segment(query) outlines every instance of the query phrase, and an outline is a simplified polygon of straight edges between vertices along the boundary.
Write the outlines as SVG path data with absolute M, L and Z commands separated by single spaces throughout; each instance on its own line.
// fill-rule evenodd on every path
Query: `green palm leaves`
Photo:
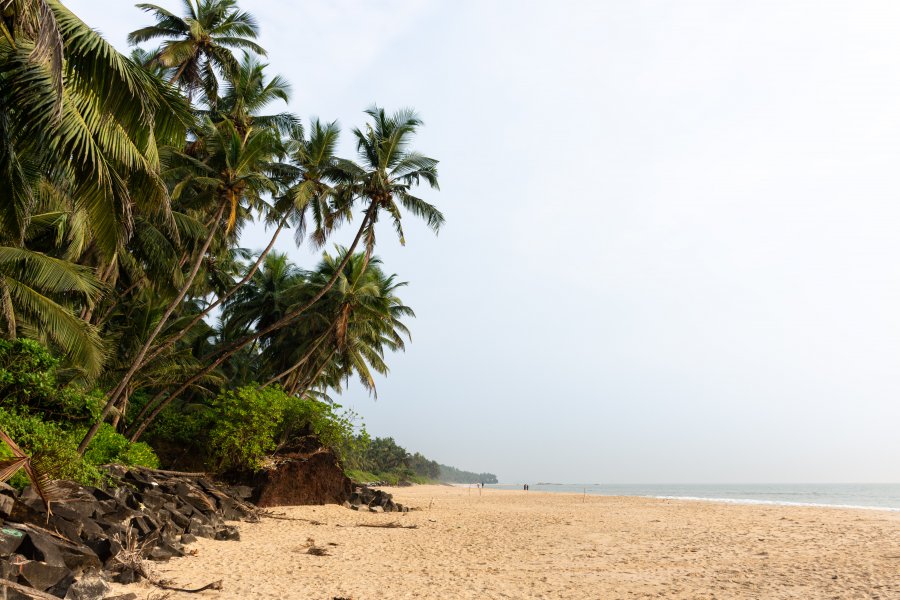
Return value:
M 184 16 L 179 16 L 155 4 L 137 4 L 138 7 L 154 16 L 156 24 L 132 32 L 128 37 L 129 44 L 138 44 L 163 37 L 163 43 L 151 61 L 173 71 L 170 80 L 187 92 L 189 97 L 198 90 L 203 90 L 214 105 L 218 95 L 219 84 L 217 74 L 231 80 L 240 69 L 232 50 L 249 50 L 259 55 L 265 56 L 265 50 L 253 41 L 258 35 L 258 26 L 253 16 L 238 9 L 234 0 L 183 0 Z
M 272 107 L 289 100 L 290 86 L 282 77 L 268 75 L 255 19 L 232 0 L 183 0 L 176 12 L 155 4 L 138 4 L 154 21 L 128 36 L 132 45 L 156 41 L 160 47 L 123 56 L 56 0 L 0 0 L 0 336 L 38 338 L 63 355 L 82 381 L 107 390 L 102 415 L 83 440 L 82 450 L 106 418 L 125 426 L 129 399 L 142 391 L 153 397 L 140 422 L 128 424 L 137 436 L 162 409 L 183 394 L 191 401 L 225 382 L 258 373 L 259 382 L 278 381 L 295 395 L 339 390 L 353 376 L 374 392 L 375 375 L 387 372 L 386 353 L 402 349 L 409 334 L 402 320 L 413 313 L 395 296 L 401 284 L 384 272 L 374 253 L 378 222 L 387 219 L 405 244 L 402 220 L 409 213 L 437 232 L 445 217 L 416 192 L 422 185 L 438 189 L 437 161 L 412 150 L 422 120 L 410 109 L 391 114 L 376 106 L 366 111 L 368 124 L 351 132 L 358 152 L 355 161 L 338 156 L 340 128 L 336 122 L 306 121 Z M 317 268 L 306 272 L 272 250 L 281 231 L 292 228 L 296 242 L 322 248 L 343 225 L 356 228 L 350 245 L 325 256 Z M 243 227 L 262 219 L 275 230 L 260 253 L 237 247 Z

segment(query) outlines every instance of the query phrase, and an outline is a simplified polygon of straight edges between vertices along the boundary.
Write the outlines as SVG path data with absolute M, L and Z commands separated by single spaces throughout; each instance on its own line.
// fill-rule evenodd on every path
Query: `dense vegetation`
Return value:
M 468 483 L 497 483 L 496 475 L 489 473 L 476 473 L 464 471 L 441 464 L 418 453 L 410 453 L 392 438 L 376 438 L 365 444 L 356 446 L 351 463 L 355 468 L 350 472 L 357 481 L 382 481 L 390 483 L 405 481 L 422 483 L 429 482 Z
M 257 468 L 272 451 L 314 432 L 351 462 L 367 452 L 368 436 L 332 399 L 353 377 L 374 394 L 374 374 L 387 374 L 386 352 L 402 350 L 410 334 L 404 321 L 414 316 L 398 295 L 404 284 L 386 271 L 375 253 L 377 223 L 387 220 L 403 244 L 404 214 L 420 219 L 436 233 L 444 221 L 440 210 L 416 194 L 420 186 L 438 189 L 437 161 L 412 148 L 421 121 L 413 110 L 366 109 L 364 125 L 349 132 L 358 152 L 353 159 L 336 154 L 341 131 L 336 122 L 305 121 L 277 107 L 290 100 L 289 82 L 268 73 L 255 19 L 232 0 L 183 0 L 179 13 L 157 5 L 139 4 L 151 21 L 130 34 L 131 56 L 121 54 L 57 0 L 0 0 L 0 339 L 0 425 L 27 451 L 44 454 L 43 467 L 55 476 L 96 479 L 95 465 L 113 460 L 152 465 L 158 460 L 146 441 L 168 462 L 188 457 L 215 468 Z M 352 243 L 323 253 L 320 263 L 305 268 L 273 250 L 276 238 L 291 229 L 296 243 L 325 248 L 339 228 L 352 227 Z M 271 237 L 260 251 L 239 247 L 241 231 L 252 221 L 266 223 Z

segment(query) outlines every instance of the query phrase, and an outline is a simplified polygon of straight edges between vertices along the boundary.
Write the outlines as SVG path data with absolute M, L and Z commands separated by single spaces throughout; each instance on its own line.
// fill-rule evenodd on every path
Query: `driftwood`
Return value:
M 185 593 L 198 593 L 207 590 L 222 590 L 222 580 L 218 580 L 195 589 L 189 589 L 170 586 L 160 581 L 156 581 L 150 580 L 150 583 L 159 588 L 164 590 Z
M 417 524 L 405 525 L 395 521 L 393 522 L 378 524 L 357 524 L 357 527 L 384 528 L 390 528 L 413 529 L 417 529 Z
M 30 587 L 26 586 L 4 579 L 0 579 L 0 586 L 8 588 L 34 599 L 39 600 L 59 600 L 58 596 L 54 596 Z
M 166 470 L 157 469 L 146 467 L 140 467 L 135 469 L 137 470 L 146 471 L 155 474 L 180 477 L 195 478 L 208 477 L 210 473 L 202 472 L 186 472 Z
M 258 514 L 259 517 L 272 518 L 270 519 L 293 521 L 300 521 L 309 523 L 313 525 L 324 525 L 325 523 L 316 520 L 297 517 L 291 517 L 287 516 L 283 513 L 274 513 L 270 511 L 260 511 Z

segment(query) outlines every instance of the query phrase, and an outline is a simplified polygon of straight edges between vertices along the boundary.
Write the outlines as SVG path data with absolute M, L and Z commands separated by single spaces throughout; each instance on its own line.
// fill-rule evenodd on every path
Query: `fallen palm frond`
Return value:
M 283 513 L 275 513 L 271 511 L 259 511 L 258 516 L 268 518 L 279 520 L 298 521 L 306 522 L 316 526 L 321 525 L 325 525 L 325 523 L 316 520 L 296 517 L 291 517 L 287 516 Z
M 29 456 L 0 428 L 0 439 L 9 447 L 13 454 L 11 458 L 0 460 L 0 481 L 5 482 L 21 469 L 24 470 L 34 489 L 43 501 L 49 518 L 51 511 L 50 503 L 62 497 L 61 490 L 50 477 L 46 468 L 46 456 L 41 455 Z
M 373 524 L 363 523 L 355 525 L 358 527 L 383 528 L 390 528 L 413 529 L 417 529 L 417 524 L 405 525 L 395 521 L 394 522 Z

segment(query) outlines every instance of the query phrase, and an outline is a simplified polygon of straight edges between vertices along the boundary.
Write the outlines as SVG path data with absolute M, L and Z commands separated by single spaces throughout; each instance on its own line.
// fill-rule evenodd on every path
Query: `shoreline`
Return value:
M 543 493 L 583 495 L 605 497 L 621 497 L 708 502 L 716 502 L 728 504 L 747 505 L 797 506 L 804 507 L 886 511 L 887 512 L 900 512 L 900 499 L 893 505 L 886 505 L 846 502 L 821 502 L 801 500 L 789 500 L 732 496 L 649 493 L 621 493 L 623 490 L 612 490 L 596 491 L 602 484 L 592 484 L 584 487 L 588 491 L 582 491 L 575 489 L 552 489 L 553 487 L 568 488 L 576 488 L 579 484 L 534 484 L 538 489 L 529 490 L 529 493 Z M 900 484 L 820 484 L 823 488 L 861 485 L 873 487 L 881 487 L 900 490 Z M 486 486 L 484 490 L 509 491 L 523 491 L 512 486 L 521 484 L 499 484 L 500 487 Z M 684 487 L 679 486 L 654 485 L 637 485 L 633 487 Z M 733 487 L 751 487 L 757 484 L 738 484 Z M 625 484 L 611 484 L 612 487 L 629 487 Z M 797 484 L 802 487 L 818 484 Z M 779 486 L 790 487 L 790 484 L 778 484 Z M 771 484 L 758 484 L 762 488 Z M 707 487 L 701 484 L 695 487 Z M 730 487 L 726 485 L 718 487 Z
M 224 588 L 214 596 L 222 600 L 246 598 L 352 598 L 356 600 L 406 598 L 693 598 L 807 598 L 900 597 L 896 573 L 900 565 L 900 514 L 895 512 L 797 506 L 759 505 L 551 492 L 486 489 L 480 496 L 460 487 L 422 485 L 387 489 L 397 501 L 419 509 L 409 513 L 377 514 L 352 511 L 336 505 L 275 508 L 288 520 L 263 519 L 260 524 L 241 524 L 241 542 L 201 540 L 190 546 L 197 554 L 153 565 L 159 577 L 192 588 L 222 578 Z M 153 588 L 136 584 L 119 588 L 145 598 Z M 324 557 L 307 554 L 310 544 L 326 549 Z M 198 596 L 174 593 L 172 599 Z

